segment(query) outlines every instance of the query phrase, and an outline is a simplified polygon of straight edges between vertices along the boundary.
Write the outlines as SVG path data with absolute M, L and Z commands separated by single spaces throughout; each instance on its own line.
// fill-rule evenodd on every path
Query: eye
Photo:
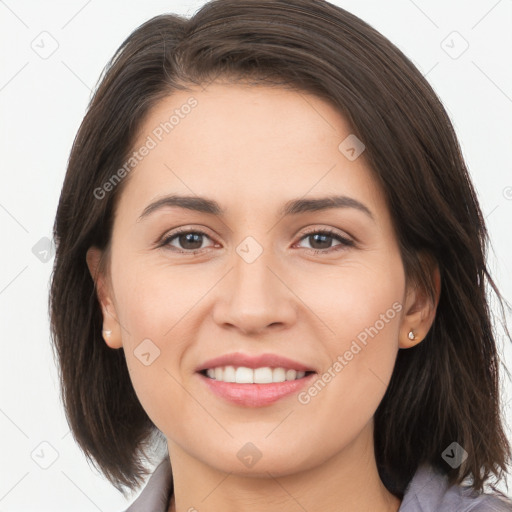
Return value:
M 345 237 L 333 230 L 328 229 L 326 230 L 321 230 L 311 231 L 301 238 L 301 240 L 308 240 L 312 247 L 309 248 L 315 253 L 329 253 L 334 251 L 341 250 L 347 247 L 351 247 L 355 245 L 354 241 L 346 237 Z M 341 243 L 331 247 L 331 243 L 335 240 Z
M 158 247 L 168 247 L 172 250 L 182 253 L 189 253 L 194 254 L 201 251 L 206 247 L 203 247 L 204 238 L 210 238 L 206 233 L 200 230 L 192 230 L 185 228 L 174 232 L 164 238 Z M 173 240 L 179 246 L 177 247 L 173 244 Z

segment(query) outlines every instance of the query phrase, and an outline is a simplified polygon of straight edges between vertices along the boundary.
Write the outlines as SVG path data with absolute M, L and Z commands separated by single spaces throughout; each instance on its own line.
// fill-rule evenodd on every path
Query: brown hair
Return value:
M 415 347 L 399 351 L 389 387 L 375 414 L 375 453 L 381 479 L 390 491 L 400 496 L 420 463 L 428 462 L 449 476 L 450 484 L 471 476 L 474 489 L 480 490 L 493 473 L 501 479 L 511 455 L 500 415 L 497 347 L 486 294 L 489 288 L 495 291 L 503 309 L 503 300 L 487 270 L 485 256 L 489 236 L 452 124 L 436 94 L 412 62 L 391 42 L 365 22 L 341 8 L 321 0 L 215 0 L 206 4 L 190 19 L 171 14 L 157 16 L 140 26 L 124 41 L 106 67 L 73 144 L 54 225 L 54 237 L 57 245 L 50 299 L 52 337 L 60 371 L 64 408 L 74 436 L 84 453 L 121 492 L 139 487 L 147 473 L 141 464 L 156 428 L 137 399 L 130 379 L 123 350 L 111 350 L 102 339 L 102 314 L 85 258 L 88 247 L 107 248 L 112 232 L 114 208 L 129 176 L 100 200 L 95 193 L 126 160 L 146 114 L 160 99 L 192 84 L 204 84 L 218 77 L 291 87 L 325 98 L 352 124 L 354 134 L 366 144 L 365 156 L 386 197 L 398 237 L 407 277 L 434 297 L 428 266 L 429 258 L 439 265 L 442 287 L 435 320 L 426 338 Z M 466 462 L 456 469 L 449 468 L 440 455 L 455 440 L 469 453 Z

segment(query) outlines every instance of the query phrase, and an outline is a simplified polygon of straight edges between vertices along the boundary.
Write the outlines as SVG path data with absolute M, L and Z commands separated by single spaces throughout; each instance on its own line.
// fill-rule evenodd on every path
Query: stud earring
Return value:
M 413 331 L 414 330 L 410 330 L 408 334 L 408 338 L 411 340 L 413 340 L 417 337 L 416 336 Z
M 104 330 L 102 331 L 104 336 L 105 336 L 105 338 L 109 339 L 112 334 L 112 331 L 110 330 Z

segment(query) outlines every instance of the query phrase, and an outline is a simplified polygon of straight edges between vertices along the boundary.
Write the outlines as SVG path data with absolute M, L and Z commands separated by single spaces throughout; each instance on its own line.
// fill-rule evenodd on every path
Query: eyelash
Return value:
M 329 254 L 336 251 L 342 250 L 348 247 L 353 247 L 356 245 L 354 241 L 341 235 L 335 231 L 330 229 L 321 229 L 317 230 L 312 230 L 305 233 L 303 235 L 299 240 L 299 242 L 306 238 L 316 234 L 323 235 L 341 242 L 340 245 L 323 250 L 323 249 L 306 249 L 309 253 L 320 254 Z M 189 228 L 181 228 L 162 239 L 158 246 L 168 248 L 173 252 L 180 254 L 194 255 L 202 252 L 208 248 L 204 248 L 193 250 L 181 250 L 174 247 L 170 248 L 170 242 L 182 234 L 189 234 L 202 235 L 212 239 L 208 234 L 200 230 L 193 230 Z

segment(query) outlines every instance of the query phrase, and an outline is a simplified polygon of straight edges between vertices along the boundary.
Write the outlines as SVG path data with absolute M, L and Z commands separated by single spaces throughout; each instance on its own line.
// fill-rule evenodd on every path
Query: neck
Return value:
M 339 512 L 361 512 L 370 510 L 378 512 L 398 512 L 401 501 L 386 489 L 379 477 L 374 454 L 372 424 L 370 423 L 351 444 L 329 459 L 316 466 L 297 472 L 279 475 L 266 472 L 267 476 L 258 477 L 220 471 L 194 458 L 175 444 L 168 442 L 169 451 L 173 472 L 174 492 L 168 512 L 185 512 L 205 510 L 213 512 L 256 512 L 262 510 L 269 512 L 295 512 L 299 509 L 308 510 L 335 510 Z

